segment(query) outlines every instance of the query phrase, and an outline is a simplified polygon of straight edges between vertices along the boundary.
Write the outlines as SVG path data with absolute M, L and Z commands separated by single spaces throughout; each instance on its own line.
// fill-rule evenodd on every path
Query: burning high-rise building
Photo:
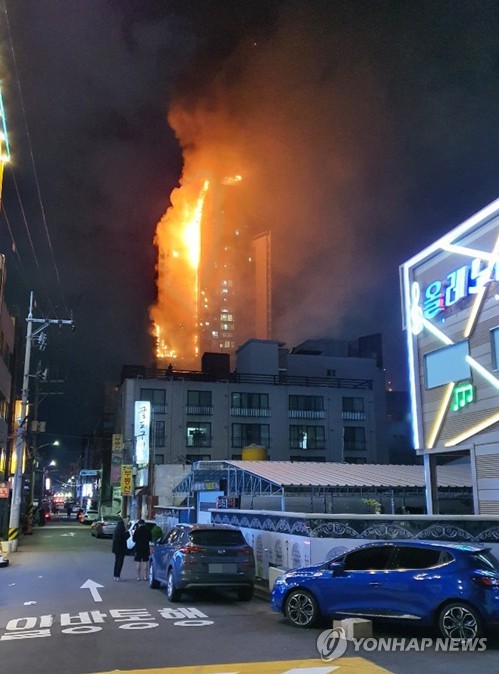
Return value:
M 203 180 L 184 183 L 171 194 L 172 205 L 158 225 L 155 242 L 158 248 L 157 280 L 158 286 L 158 300 L 151 310 L 157 345 L 157 363 L 162 366 L 172 363 L 178 368 L 198 368 L 203 352 L 222 352 L 234 354 L 237 347 L 250 338 L 270 339 L 271 326 L 271 297 L 270 233 L 266 232 L 254 236 L 241 210 L 238 194 L 242 180 L 240 175 L 217 180 Z

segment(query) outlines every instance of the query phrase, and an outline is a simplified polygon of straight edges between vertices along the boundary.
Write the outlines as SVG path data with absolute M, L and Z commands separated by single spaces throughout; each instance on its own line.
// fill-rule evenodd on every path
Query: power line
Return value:
M 48 244 L 61 298 L 67 315 L 70 313 L 63 293 L 61 280 L 48 228 L 44 205 L 43 204 L 36 165 L 32 147 L 31 139 L 24 102 L 14 46 L 10 26 L 7 7 L 7 3 L 5 3 L 5 16 L 10 46 L 14 65 L 15 77 L 19 94 L 24 123 L 36 188 L 41 215 L 45 233 Z M 57 315 L 45 287 L 43 280 L 43 275 L 40 268 L 25 215 L 23 208 L 22 210 L 23 216 L 34 257 L 41 276 L 42 281 L 52 312 Z M 22 202 L 17 185 L 14 174 L 13 175 L 14 182 L 20 205 L 22 205 Z

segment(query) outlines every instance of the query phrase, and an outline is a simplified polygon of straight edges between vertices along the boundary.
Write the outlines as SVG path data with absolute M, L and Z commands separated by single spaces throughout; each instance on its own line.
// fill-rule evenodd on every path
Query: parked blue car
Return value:
M 236 591 L 239 599 L 247 602 L 253 597 L 255 577 L 254 551 L 246 542 L 242 533 L 238 528 L 227 525 L 201 524 L 178 524 L 152 548 L 149 566 L 149 584 L 151 588 L 158 588 L 162 584 L 166 585 L 167 598 L 173 602 L 179 601 L 184 590 L 190 591 L 202 588 L 222 588 Z
M 416 621 L 420 624 L 437 628 L 443 637 L 465 639 L 479 638 L 485 631 L 499 626 L 499 562 L 489 550 L 477 546 L 423 542 L 388 541 L 363 545 L 325 563 L 289 571 L 276 580 L 272 593 L 272 609 L 282 613 L 294 626 L 311 627 L 323 616 L 342 618 L 349 617 L 403 621 Z

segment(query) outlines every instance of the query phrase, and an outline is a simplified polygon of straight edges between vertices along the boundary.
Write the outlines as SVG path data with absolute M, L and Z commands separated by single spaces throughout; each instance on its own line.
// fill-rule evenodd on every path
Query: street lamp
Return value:
M 59 446 L 60 442 L 56 440 L 50 443 L 46 443 L 38 447 L 31 447 L 31 474 L 30 479 L 28 501 L 26 513 L 25 530 L 26 534 L 33 534 L 34 503 L 35 481 L 36 471 L 39 461 L 38 451 L 48 446 Z M 45 469 L 42 475 L 40 492 L 39 505 L 40 506 L 43 499 L 44 487 Z

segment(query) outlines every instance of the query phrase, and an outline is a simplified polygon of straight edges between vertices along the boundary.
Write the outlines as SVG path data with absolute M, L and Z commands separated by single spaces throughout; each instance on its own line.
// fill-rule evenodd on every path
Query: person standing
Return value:
M 133 540 L 135 543 L 135 554 L 134 559 L 137 564 L 137 580 L 147 580 L 147 575 L 150 552 L 151 530 L 145 523 L 143 519 L 140 519 L 133 535 Z M 142 573 L 142 566 L 144 567 L 143 574 Z
M 121 517 L 117 524 L 113 534 L 112 551 L 115 555 L 114 572 L 114 580 L 119 582 L 127 548 L 128 533 L 123 520 Z

